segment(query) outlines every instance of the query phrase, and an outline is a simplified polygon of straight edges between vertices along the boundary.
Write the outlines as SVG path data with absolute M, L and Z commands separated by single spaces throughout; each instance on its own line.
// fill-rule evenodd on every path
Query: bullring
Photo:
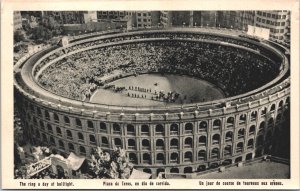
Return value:
M 99 146 L 105 150 L 110 151 L 115 147 L 121 147 L 126 150 L 130 159 L 137 169 L 150 173 L 155 177 L 159 172 L 182 173 L 190 173 L 247 160 L 270 153 L 272 149 L 276 149 L 276 136 L 282 131 L 289 116 L 290 89 L 289 66 L 289 60 L 283 48 L 273 43 L 266 41 L 259 41 L 243 37 L 230 31 L 224 33 L 217 29 L 208 30 L 202 29 L 160 29 L 125 32 L 120 31 L 96 33 L 71 39 L 67 46 L 55 45 L 34 54 L 25 61 L 15 67 L 15 93 L 26 135 L 32 142 L 50 146 L 58 152 L 66 156 L 70 152 L 89 157 L 93 148 Z M 125 76 L 140 75 L 146 73 L 172 73 L 195 76 L 215 84 L 225 92 L 226 97 L 217 100 L 180 104 L 168 104 L 164 106 L 130 106 L 97 104 L 87 101 L 86 95 L 64 92 L 64 86 L 57 90 L 58 84 L 49 84 L 55 81 L 52 75 L 45 80 L 45 76 L 53 72 L 67 62 L 73 64 L 83 56 L 90 59 L 95 56 L 111 55 L 120 55 L 124 49 L 129 51 L 129 55 L 124 54 L 120 59 L 122 63 L 115 62 L 111 67 L 112 71 L 121 70 L 122 76 L 118 75 L 101 82 L 106 83 Z M 143 61 L 135 62 L 135 56 L 144 49 L 148 51 L 164 51 L 161 57 L 148 55 L 148 63 L 139 65 Z M 100 72 L 97 77 L 107 73 L 106 68 L 110 63 L 103 58 L 103 66 L 95 65 Z M 89 91 L 96 78 L 89 82 L 85 91 Z M 229 60 L 218 64 L 219 55 Z M 175 49 L 178 57 L 167 53 Z M 234 66 L 240 70 L 231 69 L 232 60 L 236 61 Z M 124 63 L 128 64 L 128 68 L 120 67 Z M 84 88 L 79 84 L 75 89 Z M 180 58 L 190 58 L 181 62 Z M 137 65 L 141 66 L 140 70 L 136 70 Z M 232 70 L 236 73 L 225 73 Z M 191 55 L 195 60 L 190 59 Z M 143 66 L 152 66 L 147 68 Z

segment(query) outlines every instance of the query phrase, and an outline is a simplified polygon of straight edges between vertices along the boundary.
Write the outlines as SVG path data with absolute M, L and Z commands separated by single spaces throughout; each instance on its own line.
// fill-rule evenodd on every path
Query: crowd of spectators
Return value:
M 147 72 L 169 73 L 195 76 L 213 83 L 223 90 L 228 96 L 232 96 L 250 91 L 272 80 L 279 72 L 279 65 L 267 58 L 256 53 L 233 47 L 219 44 L 213 44 L 202 42 L 196 42 L 168 39 L 170 40 L 151 41 L 110 46 L 80 52 L 71 55 L 53 64 L 43 71 L 39 79 L 40 84 L 51 91 L 59 95 L 79 100 L 84 100 L 90 96 L 102 83 L 100 78 L 116 70 L 120 70 L 125 74 L 131 73 L 136 74 Z

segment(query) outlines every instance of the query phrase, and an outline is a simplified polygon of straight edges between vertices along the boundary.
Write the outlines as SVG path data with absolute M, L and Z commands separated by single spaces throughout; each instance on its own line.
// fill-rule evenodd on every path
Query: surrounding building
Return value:
M 275 40 L 282 42 L 289 42 L 289 31 L 290 31 L 289 27 L 290 23 L 289 22 L 290 12 L 286 11 L 256 11 L 254 19 L 254 25 L 259 27 L 266 28 L 270 29 L 270 39 Z
M 22 19 L 20 11 L 14 11 L 13 16 L 14 31 L 15 31 L 22 28 Z

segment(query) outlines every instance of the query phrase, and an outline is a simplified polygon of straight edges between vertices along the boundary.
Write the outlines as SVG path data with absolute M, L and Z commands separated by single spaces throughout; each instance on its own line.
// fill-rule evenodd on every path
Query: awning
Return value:
M 143 172 L 144 171 L 138 171 L 140 170 L 133 169 L 133 170 L 130 177 L 128 178 L 131 179 L 150 179 L 151 175 L 151 174 Z
M 69 162 L 69 164 L 72 170 L 76 171 L 80 168 L 83 163 L 85 159 L 85 157 L 75 155 L 73 152 L 71 152 L 67 159 Z

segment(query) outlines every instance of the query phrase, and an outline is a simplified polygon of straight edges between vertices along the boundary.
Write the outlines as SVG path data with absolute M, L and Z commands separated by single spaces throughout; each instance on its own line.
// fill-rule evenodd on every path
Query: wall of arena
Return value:
M 50 94 L 38 94 L 42 88 L 36 89 L 37 84 L 29 84 L 27 77 L 31 75 L 32 80 L 40 71 L 33 72 L 43 60 L 32 59 L 35 63 L 29 63 L 29 59 L 15 71 L 15 97 L 16 105 L 20 112 L 25 137 L 33 143 L 48 145 L 57 152 L 67 156 L 70 152 L 89 157 L 92 149 L 98 146 L 105 150 L 110 151 L 115 147 L 121 147 L 126 150 L 131 162 L 135 164 L 135 168 L 151 173 L 155 178 L 159 172 L 184 173 L 198 172 L 223 165 L 246 161 L 269 153 L 276 148 L 276 137 L 287 128 L 286 124 L 289 117 L 290 92 L 288 75 L 282 73 L 275 83 L 270 83 L 262 89 L 255 90 L 248 94 L 207 103 L 165 108 L 137 108 L 110 106 L 100 106 L 76 101 Z M 94 38 L 103 38 L 94 36 L 89 38 L 85 37 L 81 42 L 88 42 Z M 38 58 L 45 58 L 51 54 L 46 51 Z M 21 72 L 30 65 L 31 72 Z M 80 39 L 73 42 L 75 46 L 79 44 Z M 287 68 L 286 57 L 282 64 Z M 37 68 L 41 69 L 50 62 L 44 62 L 43 66 Z M 54 51 L 63 49 L 58 47 Z M 113 34 L 119 37 L 121 34 Z M 68 48 L 72 48 L 71 42 Z M 256 47 L 258 42 L 253 43 Z M 217 31 L 216 36 L 221 32 Z M 275 54 L 280 54 L 278 50 Z

